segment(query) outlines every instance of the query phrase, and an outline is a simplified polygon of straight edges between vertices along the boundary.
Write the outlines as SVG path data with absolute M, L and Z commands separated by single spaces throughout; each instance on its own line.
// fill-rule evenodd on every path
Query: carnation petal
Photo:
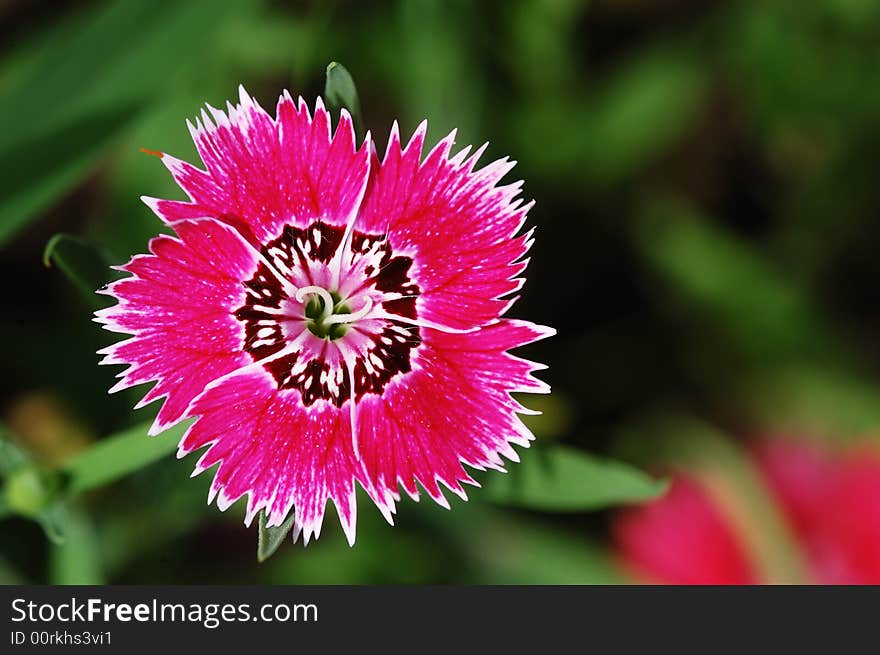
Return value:
M 96 313 L 96 320 L 112 331 L 135 335 L 98 352 L 104 355 L 103 364 L 130 364 L 113 391 L 152 381 L 157 382 L 138 406 L 161 398 L 165 400 L 151 431 L 157 433 L 183 418 L 188 404 L 211 381 L 250 362 L 250 358 L 242 351 L 244 329 L 230 312 L 241 304 L 246 290 L 240 284 L 256 270 L 257 257 L 236 231 L 212 218 L 176 222 L 177 238 L 165 235 L 154 238 L 150 243 L 151 255 L 137 255 L 121 269 L 133 275 L 110 284 L 105 293 L 118 299 L 118 304 Z
M 511 444 L 527 447 L 533 437 L 517 416 L 521 406 L 509 395 L 516 391 L 546 393 L 550 388 L 530 375 L 541 367 L 505 351 L 553 334 L 552 330 L 521 321 L 503 320 L 474 333 L 452 334 L 424 329 L 424 347 L 413 364 L 413 371 L 398 382 L 392 382 L 381 396 L 365 395 L 358 404 L 358 444 L 367 474 L 379 498 L 398 499 L 398 485 L 415 500 L 419 497 L 417 483 L 440 505 L 449 507 L 440 485 L 465 498 L 462 483 L 476 484 L 463 467 L 505 469 L 500 454 L 513 461 L 518 461 Z
M 298 392 L 277 389 L 274 379 L 258 366 L 250 366 L 209 385 L 192 404 L 190 413 L 199 417 L 184 436 L 180 446 L 179 456 L 207 446 L 196 467 L 197 474 L 218 464 L 212 487 L 220 508 L 224 509 L 243 496 L 248 495 L 247 521 L 261 509 L 266 511 L 269 525 L 279 525 L 294 511 L 294 532 L 302 535 L 305 542 L 319 535 L 327 501 L 332 499 L 349 542 L 353 542 L 356 517 L 354 481 L 364 482 L 361 467 L 353 454 L 348 405 L 340 407 L 321 401 L 305 408 Z
M 422 159 L 426 124 L 422 122 L 406 146 L 401 148 L 398 127 L 394 126 L 382 161 L 373 153 L 370 182 L 356 226 L 365 232 L 386 234 L 393 248 L 413 258 L 413 278 L 422 291 L 417 303 L 420 317 L 435 323 L 461 329 L 485 324 L 501 316 L 512 304 L 506 297 L 521 287 L 522 260 L 530 245 L 530 235 L 517 236 L 533 203 L 524 204 L 518 199 L 521 183 L 498 186 L 499 181 L 515 164 L 503 158 L 476 170 L 476 163 L 484 148 L 467 158 L 467 151 L 449 158 L 455 136 L 454 132 L 441 141 Z
M 302 100 L 297 106 L 286 92 L 278 102 L 277 117 L 273 118 L 242 88 L 238 105 L 228 105 L 226 112 L 209 106 L 190 128 L 205 170 L 163 153 L 162 161 L 189 197 L 189 202 L 143 198 L 157 215 L 167 222 L 198 216 L 212 216 L 241 230 L 253 243 L 262 243 L 277 236 L 285 225 L 306 226 L 317 219 L 335 225 L 346 224 L 356 212 L 364 193 L 369 173 L 369 145 L 365 142 L 358 150 L 350 116 L 344 111 L 335 133 L 331 131 L 329 115 L 319 99 L 313 117 Z

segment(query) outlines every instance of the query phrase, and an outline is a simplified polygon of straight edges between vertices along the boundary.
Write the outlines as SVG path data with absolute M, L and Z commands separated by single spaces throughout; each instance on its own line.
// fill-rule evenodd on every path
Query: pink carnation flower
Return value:
M 838 454 L 808 443 L 776 438 L 752 451 L 752 461 L 791 531 L 805 560 L 809 582 L 819 584 L 880 584 L 880 451 L 864 449 Z M 764 581 L 761 570 L 736 524 L 702 483 L 688 474 L 677 474 L 667 495 L 656 501 L 618 513 L 612 526 L 621 561 L 639 580 L 669 584 L 752 584 Z
M 504 159 L 476 169 L 483 147 L 471 154 L 468 147 L 451 157 L 454 132 L 423 157 L 424 122 L 404 148 L 395 123 L 383 159 L 379 159 L 369 134 L 358 149 L 350 115 L 343 110 L 335 134 L 320 98 L 312 117 L 304 101 L 281 96 L 274 119 L 241 89 L 240 102 L 223 112 L 209 107 L 190 129 L 205 170 L 160 152 L 160 157 L 190 200 L 143 199 L 177 234 L 153 238 L 148 255 L 138 255 L 120 269 L 132 274 L 105 289 L 119 303 L 96 314 L 107 329 L 133 336 L 104 350 L 104 363 L 129 365 L 111 392 L 147 382 L 156 382 L 137 407 L 163 399 L 151 435 L 189 417 L 198 417 L 180 441 L 179 457 L 205 447 L 193 474 L 217 465 L 210 496 L 222 510 L 247 494 L 246 523 L 264 509 L 270 525 L 279 525 L 294 511 L 294 537 L 319 536 L 327 500 L 332 500 L 350 544 L 355 538 L 355 483 L 360 484 L 390 523 L 401 488 L 417 501 L 419 484 L 439 504 L 449 507 L 440 485 L 466 499 L 462 483 L 476 484 L 463 466 L 504 470 L 500 455 L 518 461 L 511 444 L 526 446 L 533 437 L 516 415 L 525 411 L 510 392 L 547 393 L 550 387 L 530 375 L 544 366 L 511 355 L 507 351 L 555 333 L 552 329 L 502 317 L 516 299 L 508 296 L 522 287 L 532 232 L 518 235 L 531 204 L 518 199 L 522 182 L 498 185 L 514 164 Z

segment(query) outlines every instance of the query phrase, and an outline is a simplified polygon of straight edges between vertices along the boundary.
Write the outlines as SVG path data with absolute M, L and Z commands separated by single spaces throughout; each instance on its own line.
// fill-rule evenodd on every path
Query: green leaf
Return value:
M 489 89 L 493 88 L 496 80 L 492 79 L 484 66 L 475 65 L 475 61 L 483 61 L 487 54 L 482 39 L 463 38 L 463 25 L 481 25 L 479 2 L 449 2 L 442 0 L 420 0 L 412 2 L 398 2 L 395 11 L 395 38 L 390 42 L 370 44 L 369 48 L 381 58 L 382 68 L 392 74 L 396 105 L 401 108 L 403 122 L 414 126 L 426 116 L 431 117 L 433 134 L 448 134 L 454 127 L 463 143 L 474 143 L 486 121 L 500 118 L 488 108 L 492 106 Z
M 185 423 L 170 429 L 155 437 L 148 437 L 149 424 L 141 424 L 116 435 L 102 440 L 87 450 L 79 454 L 61 468 L 68 480 L 66 489 L 69 494 L 75 494 L 108 484 L 171 454 L 176 451 L 179 442 L 189 423 Z
M 620 68 L 593 101 L 587 124 L 590 141 L 590 157 L 585 162 L 598 183 L 611 184 L 632 173 L 668 148 L 687 129 L 692 126 L 706 87 L 704 64 L 698 58 L 675 49 L 662 46 L 639 54 Z
M 0 496 L 0 519 L 13 515 L 23 516 L 40 524 L 49 540 L 55 543 L 63 543 L 65 531 L 65 508 L 59 494 L 62 487 L 62 478 L 58 473 L 46 470 L 34 462 L 8 438 L 5 428 L 0 424 L 0 475 L 3 479 Z
M 660 496 L 668 488 L 665 480 L 657 480 L 638 470 L 622 463 L 593 457 L 569 447 L 555 446 L 542 451 L 527 453 L 522 462 L 505 475 L 492 474 L 486 478 L 480 496 L 500 504 L 547 511 L 578 511 L 593 510 L 619 504 L 640 502 Z
M 105 145 L 120 134 L 123 128 L 138 115 L 139 107 L 128 104 L 95 113 L 7 149 L 0 149 L 0 168 L 5 172 L 0 181 L 0 245 L 4 242 L 32 216 L 49 206 L 54 199 L 68 190 L 90 170 Z
M 550 584 L 565 585 L 588 584 L 613 584 L 622 582 L 613 560 L 596 541 L 584 534 L 558 528 L 548 522 L 517 515 L 485 504 L 464 503 L 457 506 L 453 512 L 425 511 L 424 516 L 437 526 L 444 538 L 451 538 L 465 554 L 478 584 Z
M 863 375 L 811 366 L 807 363 L 796 363 L 789 366 L 759 369 L 753 376 L 744 376 L 735 392 L 741 406 L 747 409 L 753 425 L 773 425 L 778 423 L 807 426 L 816 434 L 835 441 L 860 441 L 864 439 L 880 440 L 876 428 L 880 423 L 880 387 L 872 380 Z
M 274 527 L 268 527 L 265 512 L 261 510 L 258 519 L 258 538 L 257 557 L 259 562 L 263 562 L 273 555 L 287 536 L 293 526 L 294 518 L 294 514 L 291 514 L 280 526 Z
M 762 253 L 681 202 L 664 198 L 654 198 L 643 211 L 636 235 L 637 244 L 647 260 L 686 306 L 681 311 L 690 321 L 695 316 L 711 322 L 738 351 L 754 358 L 763 365 L 774 362 L 801 361 L 808 355 L 824 357 L 829 362 L 841 363 L 851 359 L 841 345 L 845 341 L 838 336 L 811 302 L 804 289 L 789 279 Z
M 109 281 L 112 275 L 110 258 L 97 247 L 75 236 L 64 234 L 56 234 L 47 242 L 43 255 L 43 262 L 46 267 L 56 267 L 79 289 L 90 304 L 96 308 L 104 306 L 110 301 L 94 292 Z
M 611 187 L 633 177 L 664 154 L 690 129 L 705 97 L 707 82 L 705 62 L 676 47 L 663 44 L 634 53 L 602 78 L 589 85 L 589 91 L 574 85 L 562 101 L 557 94 L 539 95 L 511 114 L 513 133 L 519 137 L 518 149 L 536 172 L 555 184 L 567 181 L 600 189 Z M 547 148 L 546 143 L 554 143 L 553 148 Z
M 337 62 L 331 62 L 327 67 L 326 71 L 325 94 L 328 105 L 335 110 L 346 108 L 350 113 L 356 125 L 360 125 L 360 105 L 357 90 L 353 78 L 347 69 Z
M 89 173 L 105 149 L 169 87 L 169 70 L 179 77 L 197 57 L 212 32 L 222 26 L 231 13 L 251 3 L 235 2 L 148 0 L 137 2 L 114 0 L 89 9 L 61 29 L 47 31 L 43 42 L 36 49 L 41 57 L 27 68 L 27 73 L 0 91 L 0 124 L 17 127 L 0 131 L 0 169 L 5 173 L 0 183 L 0 245 Z
M 9 585 L 20 585 L 29 584 L 27 578 L 22 574 L 5 559 L 0 555 L 0 585 L 8 586 Z
M 476 564 L 478 579 L 485 584 L 538 584 L 549 585 L 621 584 L 622 580 L 610 555 L 595 541 L 586 536 L 555 528 L 549 525 L 520 518 L 498 517 L 486 524 L 471 536 L 472 542 L 468 548 L 472 559 Z
M 4 426 L 0 425 L 0 477 L 7 477 L 15 471 L 29 463 L 29 457 L 11 441 Z
M 104 584 L 104 577 L 102 571 L 99 543 L 91 519 L 83 510 L 73 507 L 68 513 L 65 523 L 65 538 L 63 543 L 53 543 L 50 552 L 50 584 L 61 585 L 71 585 Z
M 36 465 L 32 464 L 17 469 L 6 478 L 4 488 L 4 498 L 11 511 L 24 516 L 36 516 L 52 503 L 55 494 L 59 486 L 57 477 L 49 474 Z
M 65 542 L 67 534 L 67 522 L 68 514 L 64 503 L 58 500 L 48 506 L 33 519 L 41 525 L 46 536 L 50 542 L 57 545 Z

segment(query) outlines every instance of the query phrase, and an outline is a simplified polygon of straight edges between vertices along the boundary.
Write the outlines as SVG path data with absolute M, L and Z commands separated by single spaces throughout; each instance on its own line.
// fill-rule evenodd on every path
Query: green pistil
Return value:
M 319 296 L 313 295 L 305 306 L 306 325 L 311 333 L 320 338 L 326 338 L 332 340 L 338 339 L 346 334 L 349 327 L 343 323 L 337 323 L 325 324 L 324 321 L 330 316 L 340 314 L 348 314 L 352 311 L 347 304 L 343 302 L 341 297 L 337 292 L 329 291 L 334 304 L 331 312 L 325 317 L 323 303 Z

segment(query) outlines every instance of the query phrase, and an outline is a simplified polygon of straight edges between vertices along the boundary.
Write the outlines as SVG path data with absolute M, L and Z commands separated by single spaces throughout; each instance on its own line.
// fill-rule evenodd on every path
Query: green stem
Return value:
M 75 494 L 108 484 L 165 457 L 175 451 L 189 423 L 185 423 L 174 427 L 155 437 L 146 437 L 150 424 L 141 424 L 112 437 L 102 440 L 87 450 L 79 454 L 61 468 L 61 472 L 67 476 L 68 482 L 66 489 L 69 494 Z

